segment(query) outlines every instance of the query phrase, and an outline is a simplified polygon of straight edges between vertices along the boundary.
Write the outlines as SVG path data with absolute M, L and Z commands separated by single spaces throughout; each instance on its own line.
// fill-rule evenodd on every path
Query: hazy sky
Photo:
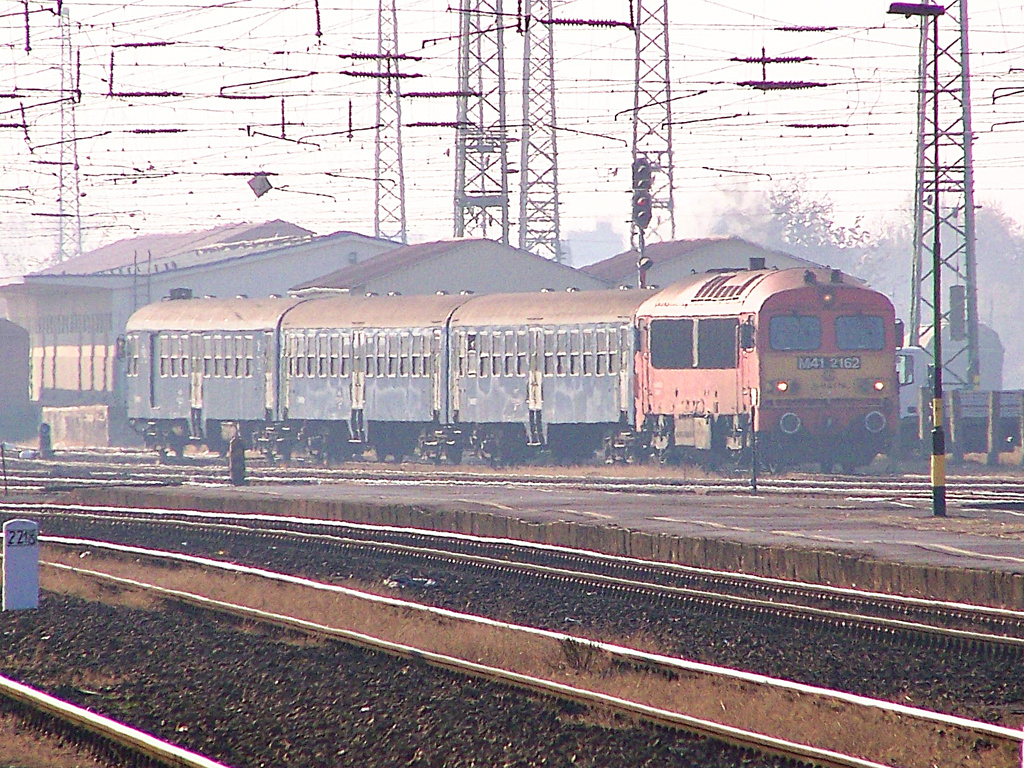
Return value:
M 138 0 L 72 3 L 73 43 L 80 56 L 82 100 L 76 111 L 85 249 L 139 233 L 196 229 L 229 222 L 283 218 L 324 233 L 343 228 L 372 233 L 375 80 L 337 74 L 342 70 L 372 68 L 340 55 L 375 51 L 377 3 L 369 0 L 303 0 L 287 5 L 268 0 L 229 0 L 217 4 Z M 845 4 L 691 0 L 670 6 L 672 81 L 674 104 L 678 236 L 704 235 L 717 211 L 730 204 L 730 195 L 801 182 L 816 194 L 830 197 L 843 224 L 862 216 L 869 225 L 904 208 L 912 196 L 918 31 L 914 22 L 885 14 L 889 0 Z M 628 115 L 615 115 L 632 107 L 633 39 L 628 30 L 557 26 L 555 43 L 563 232 L 590 228 L 602 220 L 626 232 L 630 126 Z M 29 2 L 31 51 L 26 53 L 23 5 L 7 0 L 0 7 L 0 125 L 18 125 L 24 107 L 28 128 L 0 127 L 0 218 L 6 230 L 0 253 L 46 255 L 56 248 L 55 220 L 39 213 L 56 213 L 59 116 L 51 102 L 59 95 L 59 37 L 53 3 Z M 1014 69 L 1024 45 L 1024 4 L 1004 0 L 970 0 L 977 200 L 1024 219 L 1024 98 L 1004 89 L 1024 86 L 1024 72 Z M 404 133 L 409 231 L 412 242 L 452 236 L 454 167 L 453 129 L 407 128 Z M 404 88 L 439 92 L 456 88 L 458 13 L 440 0 L 398 0 L 401 49 L 423 61 L 407 63 L 404 71 L 424 75 Z M 729 59 L 760 55 L 763 47 L 769 56 L 811 56 L 810 62 L 768 65 L 768 79 L 827 82 L 814 90 L 761 93 L 736 84 L 761 77 L 760 66 Z M 511 17 L 506 35 L 510 125 L 521 123 L 520 78 L 522 43 Z M 559 2 L 557 17 L 628 20 L 630 5 L 618 0 Z M 405 122 L 455 120 L 453 99 L 405 100 Z M 239 173 L 270 172 L 276 189 L 257 200 Z M 112 55 L 115 92 L 181 92 L 171 97 L 109 96 Z M 837 27 L 823 32 L 780 31 L 794 25 Z M 262 100 L 224 99 L 222 93 L 270 95 Z M 845 127 L 812 129 L 787 126 L 824 123 Z M 281 96 L 285 104 L 285 141 L 280 137 Z M 518 168 L 518 143 L 509 154 Z

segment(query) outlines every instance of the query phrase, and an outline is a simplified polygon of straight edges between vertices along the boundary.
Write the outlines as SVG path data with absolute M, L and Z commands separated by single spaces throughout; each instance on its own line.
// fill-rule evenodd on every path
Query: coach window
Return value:
M 337 340 L 339 347 L 339 364 L 338 374 L 342 377 L 347 377 L 350 365 L 351 347 L 351 338 L 347 335 L 341 335 Z
M 305 376 L 314 378 L 316 369 L 316 337 L 313 332 L 309 332 L 304 338 L 305 368 Z
M 244 337 L 243 351 L 244 357 L 244 377 L 249 378 L 253 377 L 254 356 L 255 352 L 254 347 L 254 338 L 251 334 Z
M 213 368 L 213 353 L 212 338 L 209 336 L 204 336 L 202 341 L 203 351 L 203 376 L 208 377 L 212 376 Z
M 699 319 L 697 326 L 697 367 L 703 369 L 731 369 L 737 367 L 737 341 L 738 319 L 734 318 Z
M 595 331 L 596 351 L 596 360 L 595 371 L 596 375 L 601 376 L 606 375 L 608 371 L 608 330 L 600 328 Z
M 402 332 L 398 338 L 399 346 L 398 375 L 404 377 L 409 376 L 410 374 L 411 336 L 407 332 Z
M 527 361 L 529 349 L 529 340 L 526 331 L 516 331 L 516 370 L 515 372 L 517 376 L 522 376 L 526 375 L 527 369 Z
M 650 321 L 648 341 L 652 367 L 658 369 L 689 369 L 694 367 L 693 319 L 662 319 Z
M 245 359 L 244 342 L 244 338 L 241 334 L 234 337 L 234 376 L 241 379 L 244 375 L 244 363 Z
M 328 337 L 325 332 L 320 332 L 315 336 L 316 348 L 316 375 L 321 378 L 326 378 L 328 374 Z
M 582 333 L 582 373 L 585 377 L 594 375 L 594 333 L 593 329 L 584 329 Z
M 493 333 L 492 342 L 491 375 L 497 377 L 502 375 L 502 360 L 505 353 L 504 340 L 504 336 L 499 332 Z
M 570 330 L 569 337 L 569 375 L 576 376 L 580 374 L 582 349 L 581 334 L 578 329 Z
M 179 376 L 179 363 L 180 339 L 176 334 L 169 337 L 169 377 L 175 377 Z
M 882 350 L 885 345 L 885 333 L 883 319 L 877 316 L 856 315 L 852 316 L 840 316 L 835 318 L 835 332 L 838 349 L 845 351 L 864 350 Z
M 234 369 L 234 346 L 235 336 L 224 336 L 223 365 L 223 375 L 228 378 L 233 377 Z
M 556 359 L 556 374 L 563 377 L 568 371 L 568 332 L 560 330 L 557 334 Z
M 813 315 L 799 315 L 795 313 L 788 315 L 779 315 L 771 318 L 769 324 L 769 335 L 771 349 L 777 351 L 811 351 L 819 349 L 821 345 L 821 328 L 820 319 Z

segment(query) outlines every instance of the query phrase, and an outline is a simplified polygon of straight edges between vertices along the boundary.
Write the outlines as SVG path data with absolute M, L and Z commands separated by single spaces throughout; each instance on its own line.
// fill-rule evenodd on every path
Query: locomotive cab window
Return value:
M 731 369 L 737 367 L 737 338 L 738 322 L 737 318 L 717 318 L 713 319 L 701 319 L 697 326 L 697 367 L 703 369 Z
M 771 317 L 769 324 L 770 349 L 777 351 L 811 351 L 819 349 L 821 345 L 821 324 L 818 316 L 790 314 Z
M 855 315 L 853 316 L 840 316 L 835 318 L 835 326 L 836 340 L 838 348 L 843 351 L 862 350 L 882 350 L 885 345 L 885 333 L 883 319 L 877 316 Z
M 693 321 L 688 319 L 663 319 L 661 320 L 652 320 L 649 327 L 649 344 L 652 367 L 658 369 L 688 369 L 694 367 L 693 345 Z

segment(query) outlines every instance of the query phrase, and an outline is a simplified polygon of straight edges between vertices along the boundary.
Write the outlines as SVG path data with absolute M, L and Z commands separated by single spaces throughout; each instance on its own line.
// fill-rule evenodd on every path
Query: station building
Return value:
M 467 292 L 482 294 L 531 292 L 543 290 L 595 290 L 608 288 L 610 284 L 601 278 L 508 245 L 485 239 L 454 239 L 402 246 L 363 262 L 346 266 L 336 271 L 294 286 L 290 292 L 296 296 L 325 295 L 344 293 L 356 295 L 398 293 L 405 295 L 421 295 L 442 292 L 452 294 Z

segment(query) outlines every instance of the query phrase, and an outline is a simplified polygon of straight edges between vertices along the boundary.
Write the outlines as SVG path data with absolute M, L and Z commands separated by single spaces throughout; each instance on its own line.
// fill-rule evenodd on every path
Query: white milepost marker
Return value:
M 3 573 L 2 606 L 4 611 L 30 609 L 37 609 L 39 600 L 39 558 L 38 523 L 24 519 L 14 519 L 3 524 Z

